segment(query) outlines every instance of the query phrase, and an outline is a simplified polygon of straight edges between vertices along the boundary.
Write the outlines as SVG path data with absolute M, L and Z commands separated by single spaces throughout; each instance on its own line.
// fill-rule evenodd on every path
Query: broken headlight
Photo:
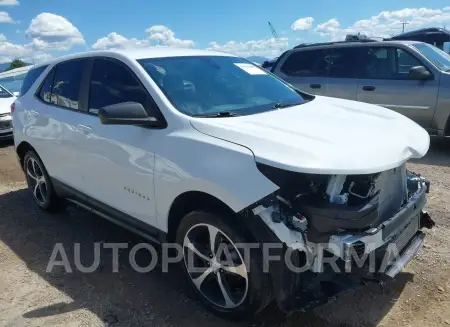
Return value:
M 360 206 L 366 204 L 377 195 L 378 190 L 377 185 L 377 179 L 380 174 L 362 175 L 335 175 L 315 174 L 299 173 L 285 170 L 258 163 L 257 166 L 260 172 L 280 188 L 278 194 L 291 203 L 307 201 L 310 203 L 321 204 L 328 204 L 355 206 Z
M 330 235 L 341 229 L 346 230 L 360 230 L 370 228 L 378 220 L 378 189 L 376 183 L 378 174 L 370 175 L 359 175 L 345 176 L 318 174 L 312 174 L 292 172 L 262 164 L 257 164 L 258 168 L 265 176 L 279 187 L 275 197 L 277 201 L 276 205 L 279 209 L 281 218 L 295 216 L 299 217 L 304 216 L 308 221 L 308 238 L 313 241 L 327 240 Z

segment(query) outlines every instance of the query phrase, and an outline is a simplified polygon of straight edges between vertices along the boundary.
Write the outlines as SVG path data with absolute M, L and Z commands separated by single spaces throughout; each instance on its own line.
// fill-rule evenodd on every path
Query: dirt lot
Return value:
M 137 237 L 106 221 L 75 207 L 71 207 L 63 214 L 50 216 L 36 209 L 25 187 L 24 178 L 15 157 L 13 147 L 9 144 L 0 145 L 0 326 L 206 326 L 359 326 L 450 326 L 450 204 L 450 142 L 433 140 L 432 148 L 426 157 L 409 164 L 409 168 L 421 173 L 432 181 L 432 192 L 429 197 L 428 209 L 439 226 L 428 233 L 425 247 L 417 258 L 396 279 L 383 288 L 378 285 L 368 285 L 357 290 L 344 293 L 338 300 L 307 313 L 298 313 L 284 318 L 273 305 L 264 313 L 250 322 L 232 323 L 221 320 L 207 313 L 183 291 L 184 285 L 170 275 L 161 273 L 158 269 L 148 274 L 140 274 L 134 271 L 125 260 L 120 262 L 120 273 L 112 273 L 110 250 L 101 252 L 101 269 L 95 273 L 85 274 L 75 272 L 67 274 L 60 268 L 46 274 L 46 268 L 55 243 L 62 242 L 66 250 L 73 249 L 73 242 L 82 243 L 81 261 L 87 265 L 92 262 L 93 242 L 139 242 Z M 72 264 L 75 256 L 68 250 L 69 259 Z

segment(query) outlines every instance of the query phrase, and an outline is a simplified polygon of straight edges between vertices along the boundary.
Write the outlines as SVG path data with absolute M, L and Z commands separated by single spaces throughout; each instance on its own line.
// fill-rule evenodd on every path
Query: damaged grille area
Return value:
M 378 205 L 378 213 L 379 221 L 381 222 L 393 216 L 400 209 L 407 199 L 407 174 L 406 167 L 404 164 L 403 166 L 386 171 L 381 173 L 377 179 L 376 186 L 379 194 Z
M 408 172 L 405 165 L 379 173 L 362 175 L 328 175 L 297 173 L 283 170 L 269 166 L 258 164 L 260 171 L 269 179 L 280 187 L 277 193 L 277 205 L 281 214 L 277 219 L 295 227 L 295 221 L 292 225 L 292 217 L 306 217 L 308 224 L 308 239 L 313 242 L 326 242 L 332 234 L 340 231 L 355 232 L 361 232 L 377 226 L 397 213 L 407 202 L 414 190 L 408 188 L 410 179 L 417 177 L 417 181 L 411 185 L 418 185 L 420 177 Z

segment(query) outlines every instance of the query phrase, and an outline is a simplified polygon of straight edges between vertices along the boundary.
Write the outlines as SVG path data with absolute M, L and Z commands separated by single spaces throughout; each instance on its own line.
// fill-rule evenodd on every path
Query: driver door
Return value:
M 379 105 L 398 112 L 412 119 L 425 128 L 430 128 L 436 105 L 439 86 L 438 76 L 433 76 L 432 80 L 413 80 L 409 79 L 409 71 L 413 66 L 427 66 L 406 50 L 395 47 L 361 47 L 361 54 L 362 62 L 356 100 Z
M 85 156 L 79 159 L 84 168 L 85 181 L 84 192 L 90 197 L 95 199 L 108 210 L 116 210 L 151 225 L 156 226 L 155 201 L 153 182 L 155 154 L 153 150 L 156 130 L 144 127 L 129 125 L 103 125 L 97 115 L 98 110 L 106 106 L 131 101 L 141 103 L 145 108 L 152 100 L 149 94 L 137 77 L 125 63 L 111 58 L 95 58 L 90 79 L 90 89 L 88 103 L 88 112 L 83 123 L 86 128 L 85 150 Z

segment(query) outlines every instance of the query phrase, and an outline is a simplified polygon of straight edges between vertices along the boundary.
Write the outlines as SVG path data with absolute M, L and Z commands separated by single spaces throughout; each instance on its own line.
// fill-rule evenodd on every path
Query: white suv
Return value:
M 429 137 L 426 131 L 406 117 L 378 106 L 345 100 L 314 96 L 301 92 L 245 59 L 222 53 L 194 50 L 153 48 L 133 51 L 99 51 L 62 57 L 46 64 L 37 65 L 29 72 L 13 109 L 15 147 L 35 202 L 44 210 L 59 209 L 66 198 L 158 243 L 175 242 L 183 248 L 180 266 L 203 303 L 216 313 L 233 317 L 260 311 L 275 297 L 282 310 L 289 311 L 305 308 L 333 297 L 353 281 L 370 275 L 379 278 L 394 277 L 417 252 L 423 241 L 422 227 L 432 227 L 433 222 L 423 209 L 430 183 L 405 169 L 405 161 L 425 155 L 429 146 Z M 396 245 L 400 253 L 382 272 L 355 270 L 350 274 L 328 269 L 323 263 L 333 256 L 337 265 L 354 263 L 353 253 L 385 255 L 387 245 Z M 218 245 L 226 245 L 232 260 L 224 261 Z M 187 256 L 193 256 L 197 270 L 191 270 Z M 289 262 L 305 269 L 300 273 L 285 261 L 289 256 Z M 266 244 L 281 245 L 267 250 Z M 283 259 L 275 260 L 272 251 Z M 250 247 L 250 256 L 244 255 Z

